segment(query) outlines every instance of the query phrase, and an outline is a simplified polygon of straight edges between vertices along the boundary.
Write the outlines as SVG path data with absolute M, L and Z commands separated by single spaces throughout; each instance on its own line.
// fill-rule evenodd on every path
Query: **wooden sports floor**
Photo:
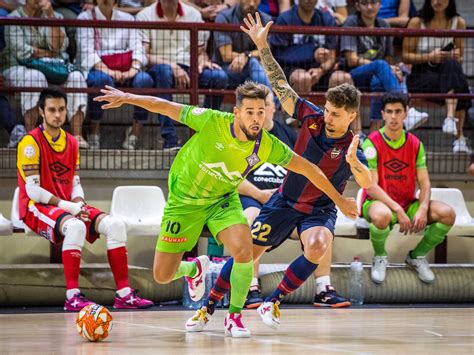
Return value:
M 78 335 L 75 328 L 75 314 L 65 313 L 54 313 L 28 314 L 22 313 L 0 314 L 0 354 L 134 354 L 240 354 L 343 354 L 474 354 L 474 307 L 450 308 L 357 308 L 339 309 L 290 308 L 282 309 L 281 328 L 276 332 L 262 324 L 256 311 L 244 310 L 245 323 L 252 330 L 252 339 L 236 339 L 226 338 L 223 331 L 224 311 L 218 310 L 204 333 L 186 334 L 183 327 L 185 321 L 194 312 L 181 310 L 169 311 L 155 311 L 113 312 L 114 325 L 109 338 L 100 343 L 89 343 Z

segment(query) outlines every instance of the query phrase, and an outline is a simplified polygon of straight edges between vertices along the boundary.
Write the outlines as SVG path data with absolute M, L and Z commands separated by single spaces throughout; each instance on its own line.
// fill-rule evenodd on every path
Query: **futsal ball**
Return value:
M 96 304 L 90 304 L 86 306 L 78 313 L 76 321 L 76 326 L 79 334 L 84 338 L 92 342 L 100 341 L 106 338 L 109 334 L 112 328 L 112 317 L 108 309 L 103 306 Z

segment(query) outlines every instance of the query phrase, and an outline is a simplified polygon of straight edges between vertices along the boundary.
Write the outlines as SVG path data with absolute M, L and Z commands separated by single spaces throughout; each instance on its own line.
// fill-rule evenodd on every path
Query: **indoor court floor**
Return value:
M 253 333 L 251 339 L 234 339 L 225 337 L 223 329 L 224 311 L 219 309 L 203 333 L 186 333 L 183 326 L 186 320 L 194 311 L 173 310 L 113 312 L 113 328 L 109 337 L 101 343 L 89 343 L 76 333 L 74 313 L 49 313 L 1 312 L 0 317 L 0 354 L 148 354 L 255 354 L 364 354 L 474 354 L 474 308 L 470 305 L 465 307 L 427 308 L 400 308 L 370 307 L 339 309 L 293 308 L 283 307 L 280 330 L 274 331 L 263 324 L 255 310 L 244 310 L 244 322 Z

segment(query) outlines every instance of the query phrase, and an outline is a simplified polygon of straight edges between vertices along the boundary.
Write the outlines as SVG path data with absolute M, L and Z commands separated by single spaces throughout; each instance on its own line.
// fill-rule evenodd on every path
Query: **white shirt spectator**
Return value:
M 346 7 L 347 5 L 347 1 L 345 0 L 318 0 L 316 7 L 318 9 L 322 11 L 326 11 L 332 14 L 334 13 L 334 8 L 339 7 Z
M 161 59 L 172 64 L 182 64 L 190 66 L 190 33 L 188 30 L 160 29 L 154 30 L 144 29 L 142 32 L 142 41 L 150 44 L 150 55 L 156 55 Z M 178 2 L 178 13 L 175 22 L 204 22 L 200 13 L 198 10 L 186 4 Z M 159 1 L 145 8 L 136 15 L 137 21 L 168 21 L 163 15 Z M 208 31 L 199 31 L 199 46 L 205 46 L 209 37 Z
M 80 27 L 77 31 L 77 39 L 78 47 L 77 62 L 86 75 L 95 65 L 101 61 L 101 56 L 106 55 L 126 52 L 132 50 L 133 52 L 132 59 L 140 61 L 144 67 L 147 62 L 142 43 L 139 30 L 130 28 L 121 28 L 117 27 L 111 28 L 98 28 L 99 36 L 100 51 L 97 51 L 95 45 L 95 34 L 93 28 Z M 135 21 L 134 16 L 113 8 L 112 21 Z M 93 20 L 92 12 L 90 10 L 82 13 L 77 18 L 81 20 Z M 95 10 L 97 20 L 107 20 L 96 5 Z

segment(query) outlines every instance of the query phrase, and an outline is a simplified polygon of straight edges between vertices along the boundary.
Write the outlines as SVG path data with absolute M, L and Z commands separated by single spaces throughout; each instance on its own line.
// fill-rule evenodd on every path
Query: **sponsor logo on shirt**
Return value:
M 377 152 L 375 148 L 373 147 L 367 147 L 364 151 L 364 153 L 367 159 L 373 159 L 377 156 Z
M 167 236 L 162 236 L 161 239 L 164 242 L 176 244 L 177 243 L 184 243 L 188 241 L 188 238 L 186 237 L 178 237 L 178 238 Z
M 317 125 L 316 123 L 312 123 L 309 127 L 309 129 L 316 130 L 318 126 Z
M 403 170 L 408 167 L 408 164 L 395 158 L 389 161 L 385 163 L 384 162 L 384 167 L 385 167 L 395 173 L 397 173 Z
M 24 152 L 25 157 L 30 158 L 30 159 L 35 156 L 36 152 L 35 147 L 31 145 L 29 145 L 25 146 L 23 153 Z
M 193 107 L 192 114 L 196 116 L 203 114 L 207 109 L 206 108 L 196 107 L 194 109 Z
M 252 180 L 256 182 L 274 183 L 281 184 L 283 180 L 287 173 L 287 170 L 280 166 L 271 164 L 272 163 L 264 163 L 254 171 Z
M 200 169 L 209 175 L 223 182 L 230 183 L 235 186 L 241 182 L 242 177 L 239 171 L 229 171 L 229 170 L 224 162 L 212 163 L 207 163 L 201 162 L 199 165 Z
M 260 160 L 260 159 L 256 153 L 253 153 L 253 154 L 247 157 L 246 160 L 249 166 L 251 167 L 257 164 Z
M 222 151 L 223 151 L 224 147 L 224 145 L 222 143 L 218 142 L 216 142 L 215 147 L 217 150 Z

